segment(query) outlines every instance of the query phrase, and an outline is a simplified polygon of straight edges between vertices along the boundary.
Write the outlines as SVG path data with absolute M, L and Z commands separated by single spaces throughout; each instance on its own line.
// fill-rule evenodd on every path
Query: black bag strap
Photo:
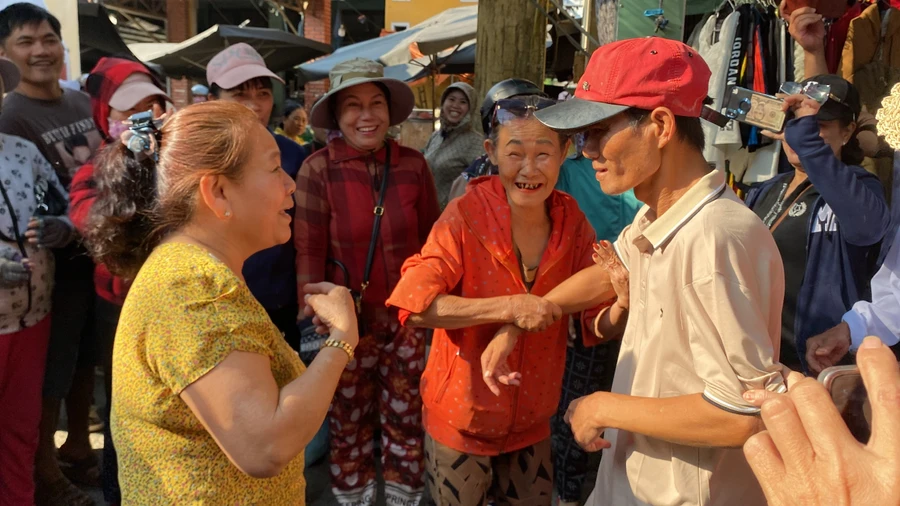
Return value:
M 357 299 L 357 312 L 360 313 L 363 296 L 369 284 L 372 265 L 380 233 L 380 227 L 384 212 L 384 202 L 388 184 L 390 163 L 391 159 L 391 146 L 388 142 L 386 146 L 385 164 L 381 184 L 380 192 L 377 203 L 373 211 L 375 215 L 369 248 L 362 282 Z

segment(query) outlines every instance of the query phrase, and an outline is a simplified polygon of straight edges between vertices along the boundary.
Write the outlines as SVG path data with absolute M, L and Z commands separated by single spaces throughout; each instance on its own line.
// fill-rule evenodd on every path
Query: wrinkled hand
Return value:
M 30 244 L 47 248 L 60 248 L 68 245 L 74 237 L 74 229 L 71 223 L 67 219 L 55 216 L 44 216 L 42 217 L 32 217 L 28 224 L 28 228 L 25 234 L 25 236 Z
M 321 335 L 329 335 L 334 339 L 341 340 L 354 347 L 358 345 L 359 337 L 354 302 L 350 291 L 345 287 L 325 282 L 320 283 L 308 284 L 303 287 L 305 306 L 302 313 L 307 317 L 311 317 L 317 333 Z
M 795 10 L 791 13 L 788 20 L 789 26 L 789 32 L 792 38 L 808 53 L 817 53 L 824 52 L 826 31 L 823 18 L 813 7 L 803 7 Z
M 894 353 L 876 338 L 868 336 L 860 348 L 856 359 L 868 393 L 872 410 L 872 435 L 867 445 L 859 444 L 851 434 L 825 388 L 811 377 L 789 382 L 789 393 L 762 396 L 761 415 L 767 430 L 753 436 L 744 444 L 744 452 L 771 506 L 816 506 L 820 505 L 875 506 L 900 504 L 900 370 Z
M 841 322 L 840 324 L 818 335 L 808 339 L 806 344 L 807 348 L 806 358 L 810 369 L 818 373 L 819 372 L 838 363 L 849 351 L 851 344 L 851 339 L 849 326 L 845 322 Z
M 508 324 L 502 327 L 495 335 L 481 356 L 481 362 L 484 381 L 494 395 L 499 396 L 501 392 L 498 383 L 510 386 L 518 386 L 522 376 L 520 372 L 512 372 L 507 360 L 518 342 L 518 338 L 523 331 L 514 325 Z
M 27 259 L 21 259 L 20 255 L 14 251 L 5 248 L 0 250 L 0 288 L 15 288 L 26 284 L 30 278 L 30 266 Z
M 617 299 L 616 304 L 623 309 L 629 309 L 629 273 L 616 253 L 612 245 L 609 241 L 601 241 L 594 245 L 593 261 L 599 265 L 603 265 L 609 274 L 612 285 L 617 295 Z
M 538 296 L 527 294 L 516 295 L 511 296 L 509 302 L 514 324 L 524 330 L 533 332 L 544 330 L 560 319 L 563 315 L 560 307 Z
M 576 399 L 569 404 L 564 418 L 565 422 L 569 424 L 576 441 L 582 448 L 589 452 L 594 452 L 611 447 L 611 443 L 602 438 L 605 427 L 597 422 L 602 404 L 602 397 L 605 392 L 599 392 Z

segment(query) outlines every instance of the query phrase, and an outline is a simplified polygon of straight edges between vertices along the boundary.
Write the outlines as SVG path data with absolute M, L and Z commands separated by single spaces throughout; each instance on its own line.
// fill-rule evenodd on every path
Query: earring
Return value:
M 231 212 L 230 210 L 226 210 L 224 214 L 224 215 L 226 218 L 231 217 Z

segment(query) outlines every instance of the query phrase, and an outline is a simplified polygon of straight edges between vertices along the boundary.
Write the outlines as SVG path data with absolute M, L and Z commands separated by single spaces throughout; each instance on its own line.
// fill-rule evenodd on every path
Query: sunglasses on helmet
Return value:
M 529 96 L 531 97 L 503 99 L 498 100 L 494 107 L 491 125 L 505 124 L 512 120 L 526 118 L 533 114 L 535 110 L 540 110 L 558 103 L 556 100 L 537 96 Z

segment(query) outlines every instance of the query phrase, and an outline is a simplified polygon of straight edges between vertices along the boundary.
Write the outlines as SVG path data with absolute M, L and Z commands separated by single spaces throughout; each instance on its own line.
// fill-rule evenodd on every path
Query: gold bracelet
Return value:
M 350 361 L 354 356 L 354 348 L 346 342 L 338 340 L 332 339 L 328 339 L 323 343 L 322 348 L 329 347 L 333 347 L 341 349 L 347 353 Z

